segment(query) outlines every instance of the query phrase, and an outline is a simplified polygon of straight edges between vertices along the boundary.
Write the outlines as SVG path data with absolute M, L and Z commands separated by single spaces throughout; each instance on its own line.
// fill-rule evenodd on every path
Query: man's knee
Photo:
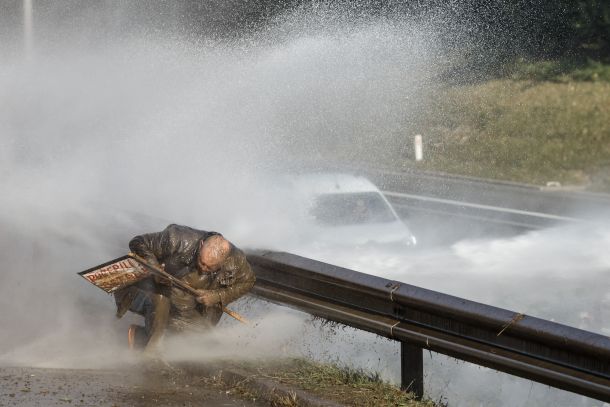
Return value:
M 131 303 L 129 310 L 132 312 L 145 316 L 147 313 L 152 312 L 153 306 L 153 302 L 150 297 L 150 293 L 140 290 L 136 288 L 135 290 L 135 295 Z

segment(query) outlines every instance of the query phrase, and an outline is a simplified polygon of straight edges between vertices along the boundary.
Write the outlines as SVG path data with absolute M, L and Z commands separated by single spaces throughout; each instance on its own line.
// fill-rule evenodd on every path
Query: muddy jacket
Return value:
M 179 331 L 201 316 L 205 317 L 205 324 L 216 324 L 222 313 L 221 307 L 230 303 L 243 295 L 250 290 L 255 281 L 255 277 L 242 251 L 232 245 L 228 258 L 223 262 L 219 271 L 210 273 L 203 273 L 198 270 L 197 263 L 199 254 L 200 242 L 217 233 L 198 230 L 189 227 L 172 224 L 162 231 L 157 233 L 150 233 L 134 237 L 129 244 L 131 251 L 147 260 L 151 264 L 159 266 L 163 264 L 166 272 L 183 280 L 196 289 L 212 290 L 217 293 L 220 299 L 220 305 L 206 308 L 197 302 L 193 296 L 176 287 L 169 287 L 156 284 L 155 289 L 160 293 L 170 298 L 171 304 L 170 319 L 169 326 Z M 119 308 L 124 309 L 126 304 L 121 304 Z

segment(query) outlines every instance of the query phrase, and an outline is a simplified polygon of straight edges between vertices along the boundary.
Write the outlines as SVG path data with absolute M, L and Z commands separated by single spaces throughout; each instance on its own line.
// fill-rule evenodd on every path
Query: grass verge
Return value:
M 257 378 L 271 380 L 281 384 L 303 390 L 318 397 L 349 406 L 394 406 L 417 407 L 432 407 L 438 405 L 430 401 L 416 401 L 411 393 L 407 393 L 388 383 L 382 381 L 377 374 L 368 374 L 362 371 L 339 367 L 335 365 L 321 364 L 301 359 L 280 359 L 250 362 L 222 362 L 225 369 L 236 368 L 248 373 L 249 377 L 253 379 Z M 245 383 L 233 387 L 230 391 L 239 392 L 250 398 L 256 397 Z M 289 406 L 296 405 L 292 399 L 283 397 L 287 399 L 277 399 L 275 406 Z

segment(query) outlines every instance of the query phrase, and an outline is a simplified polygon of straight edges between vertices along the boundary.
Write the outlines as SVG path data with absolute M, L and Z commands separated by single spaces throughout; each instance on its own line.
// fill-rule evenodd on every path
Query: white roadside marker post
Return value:
M 416 161 L 422 161 L 423 159 L 423 142 L 422 137 L 420 134 L 416 134 L 414 138 L 414 142 L 415 158 Z
M 26 59 L 31 59 L 33 51 L 33 0 L 23 0 L 23 18 L 24 40 L 24 51 Z

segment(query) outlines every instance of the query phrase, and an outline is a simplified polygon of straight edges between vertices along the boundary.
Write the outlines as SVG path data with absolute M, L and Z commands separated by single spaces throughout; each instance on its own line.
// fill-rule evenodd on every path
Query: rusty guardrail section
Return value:
M 316 261 L 287 253 L 273 252 L 254 252 L 247 255 L 258 279 L 252 293 L 270 301 L 295 308 L 326 319 L 401 341 L 401 388 L 415 392 L 420 398 L 423 394 L 423 349 L 429 350 L 610 403 L 610 338 L 600 335 L 518 313 Z

